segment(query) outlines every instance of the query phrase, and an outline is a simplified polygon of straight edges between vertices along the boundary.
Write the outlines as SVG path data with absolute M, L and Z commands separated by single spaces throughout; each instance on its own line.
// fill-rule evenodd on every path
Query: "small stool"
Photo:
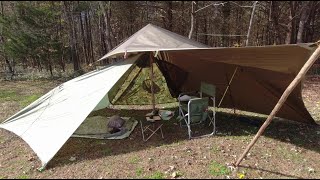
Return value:
M 140 124 L 142 133 L 143 141 L 145 142 L 149 140 L 154 134 L 157 134 L 157 131 L 160 131 L 162 139 L 163 137 L 164 139 L 163 131 L 162 133 L 162 128 L 163 124 L 161 118 L 158 116 L 154 116 L 153 119 L 151 119 L 148 117 L 146 117 L 146 120 L 140 120 Z M 145 137 L 145 133 L 146 131 L 150 131 L 152 133 L 147 137 Z M 144 125 L 143 121 L 146 121 Z

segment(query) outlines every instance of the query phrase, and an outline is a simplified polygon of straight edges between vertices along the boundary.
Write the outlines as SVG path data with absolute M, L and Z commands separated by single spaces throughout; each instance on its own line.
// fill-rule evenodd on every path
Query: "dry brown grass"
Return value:
M 242 166 L 236 171 L 230 172 L 225 169 L 227 163 L 234 162 L 254 136 L 259 127 L 247 123 L 220 112 L 217 116 L 217 135 L 209 138 L 187 140 L 186 130 L 181 128 L 175 121 L 168 121 L 164 126 L 165 139 L 155 136 L 145 143 L 142 140 L 140 129 L 138 125 L 129 138 L 122 140 L 99 140 L 76 138 L 70 138 L 48 165 L 46 170 L 40 173 L 35 169 L 40 166 L 40 161 L 29 146 L 21 139 L 10 132 L 0 129 L 0 178 L 171 178 L 171 174 L 175 171 L 179 178 L 237 178 L 241 176 L 245 178 L 320 178 L 320 137 L 320 128 L 284 121 L 273 121 L 251 151 L 247 158 L 242 162 Z M 0 82 L 0 91 L 14 91 L 17 98 L 13 100 L 0 101 L 0 121 L 4 120 L 22 108 L 20 101 L 25 97 L 34 94 L 44 94 L 60 82 L 49 82 L 45 81 L 33 82 L 22 81 L 18 82 L 6 82 Z M 320 120 L 320 111 L 319 107 L 320 97 L 320 82 L 307 81 L 303 93 L 306 105 L 315 119 Z M 109 113 L 119 113 L 123 115 L 143 116 L 147 111 L 124 111 L 108 110 Z M 249 117 L 250 119 L 263 120 L 256 117 Z M 76 161 L 70 161 L 70 157 L 75 157 Z

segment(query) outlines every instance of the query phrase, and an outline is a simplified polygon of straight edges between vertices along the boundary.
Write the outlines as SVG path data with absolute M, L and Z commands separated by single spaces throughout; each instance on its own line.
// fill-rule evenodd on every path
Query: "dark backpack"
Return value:
M 124 118 L 123 120 L 119 115 L 115 115 L 111 117 L 110 118 L 108 124 L 107 123 L 108 128 L 109 128 L 113 129 L 110 131 L 111 134 L 116 132 L 120 131 L 125 122 Z

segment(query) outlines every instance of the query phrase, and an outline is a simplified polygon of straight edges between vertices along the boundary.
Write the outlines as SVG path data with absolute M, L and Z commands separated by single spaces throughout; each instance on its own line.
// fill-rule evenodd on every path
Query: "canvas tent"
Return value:
M 41 160 L 43 167 L 47 164 L 92 111 L 108 107 L 111 103 L 130 104 L 150 104 L 150 101 L 135 101 L 136 97 L 130 101 L 123 101 L 140 93 L 133 93 L 142 91 L 138 84 L 149 86 L 143 79 L 143 73 L 147 73 L 149 58 L 155 58 L 155 63 L 159 70 L 159 75 L 163 75 L 165 79 L 160 79 L 158 85 L 162 85 L 159 91 L 168 90 L 172 98 L 180 91 L 193 90 L 198 90 L 202 81 L 213 84 L 217 86 L 217 101 L 222 100 L 222 95 L 229 83 L 232 75 L 237 68 L 234 79 L 220 107 L 232 107 L 243 110 L 266 114 L 270 112 L 284 90 L 314 50 L 308 44 L 259 47 L 233 48 L 211 48 L 156 26 L 149 24 L 106 55 L 101 59 L 127 55 L 128 59 L 103 69 L 94 71 L 62 84 L 49 92 L 25 108 L 2 123 L 0 127 L 15 133 L 27 142 Z M 297 86 L 277 116 L 300 122 L 309 123 L 315 123 L 305 107 L 301 98 L 301 86 Z M 172 100 L 170 96 L 166 101 L 158 97 L 158 102 L 167 102 Z

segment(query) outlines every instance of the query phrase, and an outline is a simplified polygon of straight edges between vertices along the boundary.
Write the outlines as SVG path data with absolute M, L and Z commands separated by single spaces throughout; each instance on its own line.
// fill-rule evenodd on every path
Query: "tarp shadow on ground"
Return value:
M 70 138 L 48 165 L 48 168 L 67 165 L 67 164 L 76 163 L 89 159 L 95 159 L 138 151 L 144 150 L 150 148 L 177 143 L 184 141 L 188 142 L 188 137 L 186 128 L 181 128 L 177 120 L 173 118 L 173 119 L 163 123 L 163 131 L 165 138 L 163 139 L 159 136 L 153 136 L 149 141 L 145 142 L 142 139 L 140 124 L 137 125 L 135 129 L 128 138 L 120 140 L 102 140 L 78 138 Z M 299 147 L 311 150 L 319 153 L 320 151 L 319 145 L 320 143 L 319 135 L 316 134 L 320 131 L 320 126 L 312 126 L 304 124 L 281 120 L 274 120 L 269 126 L 263 134 L 263 136 L 275 139 L 284 142 L 293 144 Z M 263 118 L 252 116 L 235 116 L 229 113 L 218 112 L 216 116 L 216 126 L 217 133 L 215 136 L 251 136 L 253 137 L 257 132 L 265 119 Z M 138 120 L 145 117 L 143 116 L 151 111 L 149 110 L 141 110 L 137 111 L 127 110 L 108 110 L 108 114 L 112 113 L 127 117 L 129 116 L 134 117 Z M 81 157 L 76 162 L 68 161 L 71 156 Z M 195 127 L 195 131 L 202 131 L 202 126 Z M 93 114 L 91 115 L 95 115 L 100 113 Z

